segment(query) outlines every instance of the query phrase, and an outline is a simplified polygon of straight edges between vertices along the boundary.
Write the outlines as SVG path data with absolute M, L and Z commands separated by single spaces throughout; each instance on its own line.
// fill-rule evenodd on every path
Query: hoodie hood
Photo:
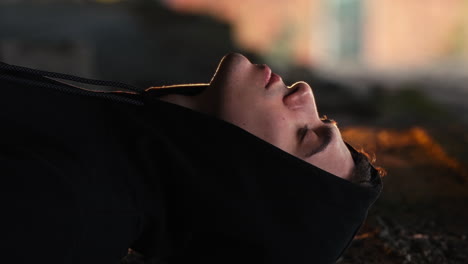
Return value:
M 365 187 L 340 178 L 299 159 L 231 124 L 192 110 L 161 101 L 154 97 L 147 96 L 145 102 L 151 123 L 152 146 L 155 172 L 149 175 L 161 175 L 162 197 L 164 203 L 168 235 L 160 243 L 173 246 L 167 260 L 182 262 L 197 260 L 201 263 L 245 263 L 247 259 L 253 263 L 330 263 L 335 262 L 350 242 L 367 215 L 367 210 L 377 197 L 381 188 L 380 178 L 376 170 L 372 168 L 370 177 L 372 186 Z M 156 251 L 142 246 L 143 254 Z M 144 242 L 148 246 L 154 243 Z

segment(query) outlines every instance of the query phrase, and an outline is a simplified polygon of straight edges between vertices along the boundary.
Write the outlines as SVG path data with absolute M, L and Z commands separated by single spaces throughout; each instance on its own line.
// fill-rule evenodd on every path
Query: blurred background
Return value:
M 120 81 L 135 85 L 143 89 L 150 86 L 192 82 L 209 82 L 222 55 L 232 51 L 241 52 L 257 63 L 267 63 L 289 83 L 304 79 L 313 87 L 320 113 L 338 121 L 345 138 L 356 147 L 365 149 L 387 173 L 384 179 L 384 192 L 370 212 L 368 219 L 352 245 L 338 263 L 468 263 L 468 0 L 180 0 L 139 0 L 129 1 L 107 0 L 0 0 L 0 60 L 8 63 L 93 78 Z

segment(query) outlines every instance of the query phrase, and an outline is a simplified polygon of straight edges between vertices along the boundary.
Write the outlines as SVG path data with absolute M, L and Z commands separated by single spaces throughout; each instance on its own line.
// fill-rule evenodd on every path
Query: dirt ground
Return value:
M 449 126 L 411 127 L 399 129 L 360 127 L 349 127 L 343 130 L 344 138 L 356 146 L 361 146 L 377 157 L 376 164 L 386 169 L 387 174 L 384 178 L 384 187 L 382 195 L 370 211 L 367 220 L 349 248 L 337 263 L 343 264 L 364 263 L 468 263 L 468 184 L 467 161 L 468 137 L 466 126 L 461 123 Z

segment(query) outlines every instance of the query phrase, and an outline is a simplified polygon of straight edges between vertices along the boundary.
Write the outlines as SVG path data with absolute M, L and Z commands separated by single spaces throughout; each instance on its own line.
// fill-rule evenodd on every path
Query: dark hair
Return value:
M 379 177 L 383 177 L 386 175 L 386 171 L 383 168 L 373 165 L 375 162 L 375 156 L 371 157 L 369 154 L 362 150 L 356 151 L 358 150 L 352 150 L 351 153 L 355 164 L 355 168 L 352 173 L 350 181 L 363 186 L 367 186 L 371 187 L 375 179 L 372 177 L 375 172 L 375 170 Z

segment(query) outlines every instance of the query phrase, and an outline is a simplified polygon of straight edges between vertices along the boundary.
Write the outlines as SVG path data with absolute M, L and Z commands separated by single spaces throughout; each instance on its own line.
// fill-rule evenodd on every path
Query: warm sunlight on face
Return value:
M 172 94 L 164 96 L 160 99 L 212 115 L 238 126 L 258 137 L 295 156 L 341 178 L 349 179 L 354 167 L 354 162 L 348 149 L 343 141 L 336 125 L 332 122 L 324 122 L 319 117 L 311 87 L 306 82 L 298 82 L 289 87 L 285 85 L 280 76 L 274 74 L 268 66 L 253 64 L 246 58 L 238 53 L 229 54 L 223 58 L 213 79 L 207 88 L 197 96 L 188 96 Z

